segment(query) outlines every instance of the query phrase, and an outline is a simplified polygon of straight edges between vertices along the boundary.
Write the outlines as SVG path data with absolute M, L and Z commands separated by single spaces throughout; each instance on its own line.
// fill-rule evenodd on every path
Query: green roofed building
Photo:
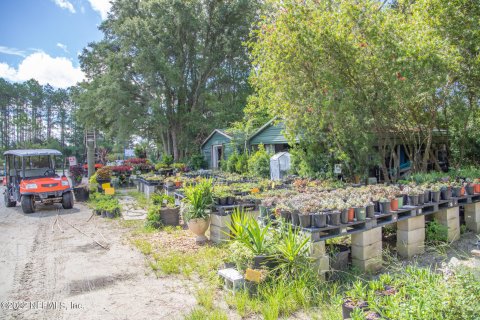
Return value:
M 233 137 L 228 134 L 223 130 L 219 129 L 215 129 L 204 141 L 201 146 L 201 152 L 208 164 L 209 168 L 216 169 L 220 167 L 220 161 L 228 158 L 233 151 L 232 142 Z

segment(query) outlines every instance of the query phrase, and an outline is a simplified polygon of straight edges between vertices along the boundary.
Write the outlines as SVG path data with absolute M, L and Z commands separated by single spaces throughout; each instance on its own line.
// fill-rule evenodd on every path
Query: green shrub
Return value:
M 439 223 L 435 220 L 428 223 L 427 222 L 426 233 L 426 239 L 427 243 L 433 244 L 437 244 L 446 243 L 448 240 L 448 227 L 445 226 Z
M 174 160 L 173 156 L 171 155 L 166 154 L 165 156 L 164 154 L 162 161 L 163 159 L 163 164 L 164 162 L 167 166 L 171 166 L 173 164 Z
M 208 167 L 208 165 L 204 158 L 205 157 L 201 154 L 195 154 L 191 156 L 188 162 L 188 167 L 193 170 L 195 170 L 204 169 Z
M 232 154 L 231 154 L 229 158 L 225 161 L 226 165 L 226 171 L 230 172 L 231 173 L 236 173 L 236 166 L 238 159 L 239 156 L 237 152 L 236 151 Z
M 249 159 L 247 154 L 245 153 L 242 154 L 237 157 L 237 161 L 235 165 L 235 172 L 240 174 L 244 174 L 248 172 L 248 163 Z
M 267 178 L 270 176 L 270 155 L 266 151 L 263 145 L 264 144 L 260 144 L 257 151 L 251 155 L 248 161 L 248 170 L 252 175 L 260 177 Z

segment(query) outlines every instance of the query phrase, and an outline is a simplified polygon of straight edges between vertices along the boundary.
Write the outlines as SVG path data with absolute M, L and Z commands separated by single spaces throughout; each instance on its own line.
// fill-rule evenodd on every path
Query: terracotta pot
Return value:
M 182 181 L 176 181 L 175 183 L 175 187 L 180 188 L 182 185 Z
M 460 192 L 460 196 L 464 196 L 465 194 L 465 187 L 461 187 Z
M 480 193 L 480 184 L 475 184 L 474 187 L 474 192 L 476 193 Z
M 392 212 L 393 211 L 397 211 L 399 206 L 398 205 L 398 199 L 396 198 L 392 200 L 391 200 L 390 204 Z
M 210 217 L 209 217 L 205 219 L 198 218 L 200 219 L 192 219 L 188 221 L 188 226 L 189 230 L 193 232 L 196 236 L 196 242 L 199 243 L 204 243 L 208 240 L 206 236 L 205 237 L 205 233 L 209 227 L 210 223 Z
M 349 208 L 348 211 L 348 222 L 353 222 L 354 220 L 355 212 L 354 208 Z

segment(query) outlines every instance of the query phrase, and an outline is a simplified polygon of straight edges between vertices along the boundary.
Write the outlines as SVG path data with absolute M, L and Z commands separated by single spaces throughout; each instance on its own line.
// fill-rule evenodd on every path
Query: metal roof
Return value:
M 12 155 L 21 157 L 30 156 L 36 156 L 57 155 L 63 155 L 60 151 L 52 149 L 24 149 L 22 150 L 11 150 L 4 152 L 4 156 L 8 155 Z

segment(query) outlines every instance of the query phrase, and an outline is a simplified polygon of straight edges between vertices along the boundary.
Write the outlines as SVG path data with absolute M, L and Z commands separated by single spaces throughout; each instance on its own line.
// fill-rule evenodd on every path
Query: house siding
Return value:
M 286 126 L 282 123 L 277 124 L 272 124 L 250 139 L 250 145 L 267 144 L 287 144 L 288 142 L 282 133 Z
M 212 167 L 212 153 L 211 155 L 213 145 L 223 145 L 223 150 L 224 154 L 223 155 L 226 160 L 229 157 L 232 152 L 231 140 L 223 135 L 217 132 L 215 132 L 215 134 L 211 136 L 209 140 L 202 146 L 201 150 L 205 160 L 207 161 L 209 169 L 210 168 Z

